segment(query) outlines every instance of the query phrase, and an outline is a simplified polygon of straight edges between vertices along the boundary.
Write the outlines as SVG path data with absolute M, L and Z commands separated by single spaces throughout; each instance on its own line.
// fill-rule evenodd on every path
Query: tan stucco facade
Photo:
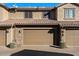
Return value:
M 33 12 L 33 19 L 42 19 L 43 17 L 42 16 L 42 12 L 40 12 L 36 11 L 38 12 Z
M 15 28 L 14 38 L 15 36 L 14 41 L 16 43 L 17 47 L 19 47 L 23 45 L 23 29 L 21 28 Z
M 22 12 L 19 11 L 14 12 L 16 13 L 9 13 L 9 19 L 27 19 L 29 18 L 25 18 L 25 11 L 20 11 Z M 40 11 L 35 11 L 37 12 L 32 12 L 32 19 L 43 19 L 42 14 L 42 12 Z
M 4 8 L 0 6 L 0 21 L 4 21 L 9 19 L 8 16 L 9 18 L 8 14 L 9 12 Z
M 7 37 L 7 40 L 6 38 L 7 42 L 6 41 L 7 44 L 5 45 L 9 45 L 10 43 L 14 43 L 18 46 L 20 46 L 24 43 L 22 43 L 23 39 L 22 41 L 23 37 L 23 32 L 22 28 L 11 28 L 7 30 L 7 35 L 6 33 Z
M 71 4 L 67 3 L 69 4 L 66 4 L 62 6 L 57 9 L 57 20 L 60 21 L 79 21 L 79 7 L 75 5 Z M 75 8 L 75 18 L 73 19 L 65 19 L 64 16 L 64 8 Z
M 61 39 L 61 43 L 64 43 L 62 42 L 66 43 L 66 29 L 61 29 L 61 36 L 60 34 Z
M 11 29 L 10 29 L 5 30 L 7 31 L 6 36 L 6 41 L 7 39 L 6 45 L 10 44 L 11 42 Z
M 52 45 L 53 43 L 53 33 L 48 32 L 51 31 L 49 30 L 54 28 L 50 27 L 28 27 L 24 28 L 26 27 L 19 28 L 15 28 L 17 27 L 7 30 L 9 31 L 7 34 L 7 45 L 13 42 L 18 46 L 16 47 L 20 47 L 24 45 Z M 10 37 L 13 35 L 13 38 Z M 13 31 L 10 30 L 14 29 L 13 30 Z
M 31 20 L 35 20 L 35 23 L 34 22 L 32 23 L 32 21 L 31 21 L 31 25 L 29 20 L 27 24 L 24 22 L 24 20 L 27 20 L 27 19 L 30 20 L 30 18 L 28 19 L 28 18 L 25 18 L 25 12 L 27 11 L 22 9 L 22 10 L 20 9 L 20 10 L 18 10 L 14 13 L 9 12 L 8 10 L 2 7 L 0 7 L 0 12 L 1 14 L 0 14 L 0 21 L 4 21 L 4 20 L 14 20 L 15 19 L 15 22 L 10 23 L 5 21 L 4 23 L 1 23 L 1 25 L 2 25 L 6 23 L 6 26 L 5 27 L 3 26 L 4 29 L 6 27 L 6 31 L 3 30 L 0 30 L 0 35 L 1 37 L 0 37 L 0 46 L 4 46 L 4 45 L 7 45 L 11 43 L 15 43 L 17 45 L 17 47 L 23 46 L 22 45 L 53 45 L 57 43 L 61 43 L 61 42 L 64 42 L 66 44 L 66 46 L 77 46 L 78 47 L 79 46 L 79 36 L 78 35 L 79 35 L 79 29 L 78 28 L 79 28 L 79 26 L 77 27 L 76 26 L 73 26 L 73 28 L 77 28 L 77 29 L 71 29 L 71 30 L 65 28 L 70 28 L 71 26 L 70 25 L 73 25 L 68 23 L 68 25 L 69 27 L 65 26 L 65 24 L 67 25 L 66 23 L 62 26 L 62 21 L 70 21 L 71 22 L 71 21 L 74 21 L 75 22 L 75 21 L 79 21 L 79 7 L 73 4 L 70 4 L 70 3 L 65 4 L 57 8 L 51 10 L 50 13 L 48 13 L 50 15 L 50 19 L 45 19 L 43 18 L 43 11 L 45 11 L 45 10 L 40 10 L 39 12 L 38 10 L 30 10 L 30 11 L 34 11 L 32 12 L 32 16 L 33 18 L 31 18 Z M 66 19 L 64 18 L 64 8 L 75 8 L 75 18 L 74 19 Z M 51 24 L 48 24 L 49 22 L 51 23 L 52 21 L 51 22 L 50 21 L 48 22 L 48 20 L 54 20 L 57 21 L 57 24 L 53 24 L 55 22 L 53 21 L 52 25 Z M 22 23 L 20 22 L 20 23 L 19 22 L 17 23 L 16 20 L 20 19 L 20 20 L 23 20 L 23 22 Z M 47 20 L 47 22 L 41 21 L 41 20 Z M 40 22 L 37 21 L 37 20 L 40 20 Z M 10 26 L 7 25 L 8 23 Z M 54 29 L 54 30 L 51 30 L 51 29 Z M 27 10 L 28 12 L 29 10 Z M 59 21 L 61 21 L 61 23 Z M 76 23 L 78 24 L 77 22 Z M 40 23 L 38 24 L 38 23 Z M 12 26 L 12 25 L 14 25 Z M 11 22 L 11 21 L 10 21 Z M 29 24 L 30 24 L 30 25 Z M 37 24 L 37 25 L 36 24 Z M 60 40 L 59 40 L 60 39 Z
M 14 13 L 9 13 L 9 19 L 24 19 L 24 12 L 16 12 Z
M 66 4 L 62 6 L 57 8 L 58 9 L 53 9 L 50 13 L 50 19 L 54 20 L 63 21 L 78 21 L 79 18 L 78 13 L 79 15 L 79 10 L 78 6 L 68 3 L 69 4 Z M 9 11 L 5 9 L 6 8 L 0 7 L 0 12 L 1 13 L 0 17 L 1 15 L 0 20 L 1 18 L 3 22 L 3 20 L 14 19 L 28 19 L 26 18 L 25 17 L 25 11 L 21 10 L 23 11 L 17 11 L 14 13 L 7 12 Z M 75 18 L 73 19 L 64 19 L 64 8 L 75 8 Z M 43 19 L 42 13 L 42 9 L 41 11 L 33 11 L 32 13 L 33 19 Z

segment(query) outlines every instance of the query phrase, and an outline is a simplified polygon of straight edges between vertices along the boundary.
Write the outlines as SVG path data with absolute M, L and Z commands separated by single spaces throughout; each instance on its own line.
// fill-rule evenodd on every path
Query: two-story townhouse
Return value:
M 60 4 L 62 5 L 58 6 L 57 11 L 57 20 L 58 20 L 60 24 L 62 34 L 61 32 L 61 41 L 64 41 L 67 47 L 79 47 L 79 42 L 78 44 L 79 40 L 79 19 L 78 21 L 79 17 L 79 4 L 75 3 L 63 3 L 65 4 Z
M 79 4 L 73 3 L 65 3 L 63 4 L 62 4 L 54 8 L 8 8 L 5 6 L 1 4 L 0 5 L 0 14 L 1 12 L 0 17 L 1 15 L 0 20 L 0 46 L 6 46 L 11 43 L 15 43 L 17 46 L 17 47 L 21 46 L 34 45 L 38 45 L 45 46 L 43 45 L 52 46 L 60 46 L 62 42 L 63 44 L 64 42 L 67 47 L 78 47 L 79 45 L 79 22 L 78 18 L 79 19 L 78 15 L 79 11 Z

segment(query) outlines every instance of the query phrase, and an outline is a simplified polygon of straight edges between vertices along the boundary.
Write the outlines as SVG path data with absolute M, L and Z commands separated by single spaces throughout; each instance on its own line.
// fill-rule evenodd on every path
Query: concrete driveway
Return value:
M 79 47 L 75 47 L 65 48 L 63 49 L 57 48 L 46 46 L 23 46 L 23 47 L 11 49 L 4 47 L 0 47 L 0 56 L 79 56 Z

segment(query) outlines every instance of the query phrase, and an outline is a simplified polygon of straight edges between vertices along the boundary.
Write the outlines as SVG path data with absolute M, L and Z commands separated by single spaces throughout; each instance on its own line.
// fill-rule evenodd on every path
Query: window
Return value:
M 47 12 L 43 12 L 43 18 L 48 18 L 48 12 L 46 11 Z
M 25 12 L 25 18 L 32 18 L 32 12 Z
M 65 8 L 64 11 L 64 18 L 67 19 L 73 19 L 75 16 L 75 8 Z

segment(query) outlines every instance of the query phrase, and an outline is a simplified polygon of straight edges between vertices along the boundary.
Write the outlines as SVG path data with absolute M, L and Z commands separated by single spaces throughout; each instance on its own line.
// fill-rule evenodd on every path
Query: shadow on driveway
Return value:
M 24 50 L 11 54 L 11 56 L 74 56 L 71 54 L 64 53 L 52 52 L 42 51 L 32 50 L 28 50 L 24 49 Z

